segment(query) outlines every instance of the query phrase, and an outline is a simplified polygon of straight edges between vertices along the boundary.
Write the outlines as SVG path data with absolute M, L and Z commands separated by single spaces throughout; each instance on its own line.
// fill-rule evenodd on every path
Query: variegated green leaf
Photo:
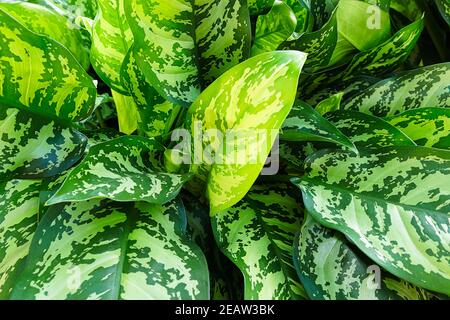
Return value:
M 96 89 L 92 79 L 84 70 L 69 51 L 59 43 L 47 37 L 33 33 L 27 29 L 0 8 L 0 102 L 29 110 L 36 113 L 51 117 L 57 117 L 70 121 L 86 119 L 91 113 L 95 103 Z
M 314 30 L 317 30 L 321 28 L 330 18 L 332 14 L 332 13 L 335 9 L 338 2 L 334 0 L 310 0 L 311 8 L 311 12 L 313 16 L 314 20 Z
M 12 16 L 22 24 L 32 31 L 39 34 L 45 35 L 57 41 L 69 49 L 81 65 L 87 70 L 90 64 L 88 50 L 83 45 L 83 39 L 82 34 L 78 27 L 65 17 L 43 6 L 25 2 L 18 2 L 16 3 L 0 3 L 0 9 Z
M 127 53 L 133 42 L 133 35 L 127 22 L 124 10 L 124 4 L 127 0 L 97 0 L 98 4 L 98 12 L 93 24 L 92 33 L 91 59 L 93 67 L 98 75 L 109 87 L 118 92 L 124 94 L 128 94 L 126 89 L 122 85 L 120 73 L 123 62 Z
M 0 106 L 0 180 L 9 180 L 13 178 L 35 178 L 48 177 L 56 175 L 69 168 L 80 160 L 83 154 L 86 144 L 86 136 L 69 127 L 63 126 L 54 121 L 30 114 L 29 112 L 17 109 Z
M 282 0 L 287 4 L 288 4 L 293 11 L 297 21 L 296 28 L 295 27 L 296 36 L 300 35 L 301 33 L 311 31 L 314 22 L 312 17 L 311 10 L 311 6 L 309 0 Z
M 279 155 L 282 161 L 286 162 L 288 165 L 292 166 L 297 170 L 302 170 L 305 159 L 312 154 L 318 150 L 311 142 L 305 143 L 301 143 L 289 141 L 281 141 L 279 147 Z
M 120 132 L 127 134 L 132 134 L 138 127 L 139 118 L 138 113 L 137 107 L 132 97 L 123 95 L 113 90 L 112 89 L 112 94 L 116 108 L 117 112 L 119 128 Z
M 262 169 L 276 137 L 273 133 L 278 131 L 289 112 L 294 102 L 298 79 L 301 70 L 306 58 L 305 54 L 295 51 L 277 51 L 256 56 L 231 69 L 206 89 L 191 106 L 187 117 L 188 121 L 187 125 L 194 139 L 194 163 L 201 166 L 196 172 L 206 180 L 204 175 L 208 176 L 206 191 L 212 214 L 222 211 L 237 203 L 247 193 Z M 212 151 L 212 165 L 201 155 L 200 160 L 196 145 L 201 144 L 204 148 L 209 147 Z M 217 135 L 222 135 L 226 141 L 214 140 L 214 136 L 199 138 L 199 130 L 203 132 L 212 131 Z
M 41 221 L 36 231 L 25 267 L 14 287 L 12 299 L 178 299 L 207 299 L 209 295 L 208 271 L 205 259 L 199 248 L 186 237 L 186 216 L 181 201 L 173 201 L 165 205 L 154 205 L 146 203 L 120 203 L 107 200 L 92 200 L 85 202 L 71 203 L 51 207 Z
M 410 284 L 391 275 L 382 270 L 348 242 L 342 234 L 336 231 L 325 228 L 319 224 L 308 214 L 294 245 L 294 263 L 298 274 L 310 298 L 317 300 L 428 300 L 434 298 L 432 294 L 423 289 Z
M 41 187 L 41 180 L 13 180 L 0 183 L 0 241 L 2 244 L 0 247 L 0 299 L 8 299 L 20 273 L 23 264 L 28 252 L 31 241 L 39 219 L 39 194 Z
M 382 267 L 397 276 L 418 286 L 448 295 L 450 291 L 450 184 L 448 183 L 450 175 L 450 152 L 442 150 L 420 147 L 386 147 L 370 153 L 362 153 L 358 156 L 344 151 L 320 151 L 308 158 L 305 177 L 293 180 L 302 190 L 305 206 L 315 219 L 325 226 L 340 231 L 368 256 Z
M 326 117 L 335 127 L 347 137 L 359 148 L 371 148 L 375 149 L 383 147 L 396 146 L 415 146 L 416 144 L 406 135 L 401 131 L 381 118 L 354 111 L 343 110 L 327 114 Z
M 450 1 L 446 0 L 435 0 L 435 2 L 442 16 L 449 26 L 450 26 Z
M 32 0 L 33 2 L 44 5 L 52 9 L 61 14 L 64 14 L 74 18 L 78 16 L 84 16 L 92 19 L 95 17 L 97 10 L 97 0 Z
M 173 2 L 154 0 L 131 0 L 126 2 L 126 10 L 128 21 L 135 39 L 134 51 L 137 64 L 144 74 L 146 79 L 159 93 L 173 103 L 189 106 L 207 84 L 235 65 L 247 58 L 250 48 L 250 30 L 248 8 L 245 1 L 233 0 L 229 1 L 211 0 L 180 0 Z
M 361 74 L 374 76 L 392 71 L 394 70 L 409 57 L 412 51 L 416 45 L 424 27 L 424 19 L 422 18 L 400 30 L 391 38 L 385 42 L 371 49 L 362 52 L 356 55 L 351 62 L 344 73 L 344 77 L 352 77 Z
M 354 144 L 331 123 L 323 117 L 309 105 L 301 101 L 297 100 L 294 105 L 290 113 L 284 122 L 281 130 L 282 132 L 280 138 L 284 140 L 300 142 L 301 141 L 322 141 L 329 142 L 344 146 L 354 150 L 356 150 Z
M 147 82 L 144 76 L 137 66 L 133 53 L 133 48 L 131 48 L 123 63 L 121 73 L 122 82 L 124 86 L 132 96 L 136 105 L 138 113 L 138 127 L 144 134 L 150 137 L 155 137 L 167 134 L 171 128 L 181 108 L 166 100 Z
M 257 15 L 265 13 L 269 11 L 272 7 L 275 1 L 276 0 L 247 0 L 249 10 L 252 15 Z
M 209 214 L 209 209 L 207 203 L 200 202 L 199 199 L 186 192 L 181 194 L 185 206 L 188 224 L 188 230 L 192 238 L 202 250 L 208 262 L 208 266 L 210 278 L 211 299 L 218 300 L 242 299 L 243 283 L 242 275 L 239 269 L 226 257 L 222 254 L 216 244 L 211 226 L 211 222 Z
M 442 107 L 446 108 L 450 106 L 450 84 L 448 79 L 450 79 L 450 63 L 444 63 L 425 67 L 412 71 L 407 72 L 384 80 L 376 84 L 345 102 L 342 108 L 353 110 L 357 110 L 379 116 L 390 116 L 395 115 L 407 110 L 424 107 Z
M 88 131 L 83 131 L 83 133 L 88 139 L 87 147 L 86 148 L 85 153 L 87 153 L 92 146 L 118 138 L 122 136 L 123 135 L 119 132 L 113 129 L 109 128 L 105 128 L 103 129 L 94 130 Z
M 270 11 L 265 15 L 259 16 L 256 23 L 256 33 L 251 51 L 251 55 L 254 56 L 258 54 L 277 50 L 279 46 L 293 34 L 297 25 L 297 21 L 293 11 L 286 3 L 276 0 L 274 5 Z
M 295 40 L 284 43 L 282 47 L 284 49 L 299 50 L 308 53 L 309 57 L 305 65 L 310 68 L 315 68 L 325 66 L 329 63 L 337 43 L 338 33 L 336 16 L 334 13 L 330 19 L 320 30 L 313 32 L 305 33 Z
M 298 193 L 288 185 L 274 185 L 269 188 L 264 186 L 255 186 L 240 203 L 225 211 L 218 214 L 212 218 L 212 225 L 215 237 L 222 251 L 240 268 L 244 275 L 245 287 L 244 298 L 253 300 L 264 299 L 268 300 L 273 299 L 278 300 L 301 299 L 306 297 L 304 290 L 295 273 L 292 261 L 292 248 L 295 232 L 299 230 L 303 217 L 303 213 L 296 201 Z
M 387 121 L 398 128 L 417 143 L 418 145 L 450 150 L 450 109 L 440 108 L 420 108 L 407 111 L 397 116 L 388 118 Z
M 162 149 L 156 140 L 137 136 L 125 136 L 92 146 L 87 155 L 79 165 L 71 171 L 64 183 L 56 193 L 46 204 L 53 204 L 71 201 L 83 201 L 96 198 L 106 198 L 118 201 L 145 201 L 151 203 L 164 203 L 171 200 L 177 195 L 184 183 L 190 178 L 186 175 L 175 175 L 162 172 L 154 154 Z

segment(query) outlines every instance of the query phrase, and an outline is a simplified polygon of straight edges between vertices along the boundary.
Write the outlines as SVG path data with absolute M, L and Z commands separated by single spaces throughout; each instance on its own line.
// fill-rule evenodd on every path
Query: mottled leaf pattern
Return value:
M 326 117 L 331 123 L 347 137 L 359 148 L 371 148 L 375 149 L 383 147 L 396 146 L 415 146 L 416 144 L 407 136 L 401 131 L 382 119 L 366 114 L 354 111 L 343 110 L 327 114 Z
M 294 102 L 298 78 L 306 58 L 304 53 L 293 51 L 279 51 L 261 54 L 246 61 L 231 69 L 206 89 L 191 106 L 188 113 L 188 126 L 194 139 L 198 139 L 198 129 L 209 130 L 217 130 L 225 135 L 233 134 L 240 140 L 236 144 L 235 139 L 227 139 L 225 147 L 221 145 L 213 145 L 216 160 L 213 165 L 208 167 L 203 159 L 199 159 L 202 164 L 201 168 L 208 172 L 206 192 L 210 202 L 211 214 L 225 210 L 239 201 L 251 187 L 262 169 L 276 137 L 271 130 L 278 130 L 288 114 Z M 247 146 L 256 157 L 254 161 L 250 161 L 244 157 L 244 161 L 233 160 L 236 154 L 246 155 Z M 254 130 L 262 130 L 264 134 L 257 138 Z M 202 144 L 207 146 L 211 143 L 206 139 L 202 139 Z M 194 149 L 195 163 L 198 156 Z M 219 151 L 227 150 L 227 154 Z M 197 128 L 198 122 L 202 128 Z
M 247 0 L 249 9 L 251 14 L 253 15 L 257 15 L 262 14 L 270 10 L 274 4 L 275 0 Z
M 194 101 L 204 87 L 227 70 L 242 61 L 248 56 L 250 48 L 250 30 L 248 8 L 245 2 L 234 0 L 229 1 L 211 0 L 180 0 L 173 2 L 154 0 L 131 0 L 126 2 L 126 8 L 127 18 L 135 39 L 134 49 L 138 65 L 143 72 L 148 82 L 152 84 L 158 92 L 172 102 L 188 106 Z
M 63 185 L 47 203 L 52 204 L 71 201 L 82 201 L 97 198 L 107 198 L 118 201 L 145 201 L 151 203 L 164 203 L 172 199 L 177 195 L 188 176 L 177 175 L 161 172 L 155 158 L 155 154 L 160 148 L 157 140 L 135 136 L 126 136 L 95 145 L 91 147 L 88 154 L 78 166 L 71 171 Z
M 293 34 L 297 25 L 297 21 L 293 11 L 288 5 L 280 1 L 276 1 L 271 10 L 265 15 L 259 16 L 256 23 L 256 31 L 253 44 L 251 51 L 252 56 L 262 53 L 277 50 L 279 46 Z
M 186 218 L 184 209 L 180 201 L 175 200 L 163 206 L 144 203 L 121 203 L 108 201 L 91 200 L 91 201 L 52 206 L 40 222 L 31 246 L 29 257 L 12 294 L 12 299 L 180 299 L 207 299 L 209 295 L 208 271 L 205 259 L 199 248 L 186 238 Z
M 297 100 L 287 118 L 284 122 L 282 128 L 281 139 L 291 141 L 322 141 L 329 142 L 344 146 L 354 150 L 356 150 L 356 148 L 350 140 L 343 134 L 331 123 L 324 118 L 316 111 L 312 107 L 305 103 Z
M 98 12 L 93 24 L 92 33 L 91 59 L 93 67 L 100 78 L 114 90 L 120 93 L 127 94 L 126 89 L 122 86 L 120 74 L 122 64 L 127 53 L 133 42 L 133 35 L 125 17 L 124 6 L 125 0 L 97 0 L 98 6 Z
M 434 296 L 425 290 L 410 284 L 383 271 L 349 243 L 341 233 L 326 228 L 317 223 L 310 215 L 306 215 L 305 221 L 294 245 L 294 262 L 298 274 L 310 298 L 317 300 L 431 300 Z M 381 271 L 380 277 L 381 283 L 377 283 L 378 279 L 373 271 Z
M 28 112 L 14 108 L 10 108 L 0 105 L 0 180 L 8 180 L 14 178 L 33 178 L 48 177 L 59 174 L 74 165 L 82 157 L 86 144 L 87 140 L 84 135 L 69 127 L 63 126 L 52 120 L 48 120 L 38 116 L 34 116 Z
M 383 80 L 361 93 L 353 97 L 344 103 L 343 108 L 373 114 L 377 116 L 390 116 L 395 115 L 407 110 L 424 107 L 442 107 L 446 108 L 450 106 L 450 84 L 448 80 L 450 77 L 450 63 L 433 65 L 411 71 Z
M 242 201 L 235 206 L 217 214 L 212 219 L 213 231 L 220 248 L 243 272 L 245 281 L 245 289 L 244 298 L 253 300 L 262 299 L 300 299 L 305 297 L 304 289 L 298 280 L 292 262 L 292 248 L 295 232 L 300 229 L 303 214 L 295 199 L 299 196 L 290 186 L 282 185 L 275 185 L 270 188 L 262 186 L 255 186 Z
M 320 223 L 343 233 L 368 256 L 381 266 L 393 274 L 418 286 L 448 295 L 450 291 L 450 215 L 450 186 L 448 182 L 450 174 L 450 152 L 422 147 L 386 147 L 370 153 L 361 153 L 359 157 L 348 152 L 323 150 L 308 158 L 305 177 L 293 180 L 302 190 L 305 207 Z
M 0 299 L 8 299 L 19 274 L 22 266 L 28 253 L 30 244 L 39 219 L 39 194 L 41 187 L 41 180 L 11 180 L 6 182 L 0 182 L 0 243 L 3 243 L 0 247 Z
M 86 119 L 90 114 L 95 104 L 96 89 L 92 79 L 84 70 L 69 51 L 59 43 L 45 36 L 38 35 L 28 30 L 10 16 L 0 9 L 0 34 L 2 35 L 0 43 L 0 102 L 19 107 L 47 116 L 52 116 L 71 121 Z
M 34 4 L 23 2 L 16 3 L 0 3 L 0 9 L 9 14 L 33 32 L 45 35 L 59 42 L 71 51 L 71 52 L 82 66 L 87 70 L 90 64 L 88 51 L 83 45 L 83 39 L 82 34 L 78 27 L 66 18 L 45 7 Z
M 390 123 L 398 128 L 417 143 L 418 145 L 450 150 L 450 109 L 440 108 L 420 108 L 407 111 L 395 117 L 391 117 L 387 119 Z
M 332 58 L 333 52 L 336 46 L 338 34 L 337 26 L 336 15 L 332 15 L 330 19 L 320 30 L 313 32 L 304 34 L 294 41 L 287 42 L 282 46 L 284 49 L 299 50 L 308 53 L 308 59 L 306 63 L 306 67 L 313 68 L 324 66 L 326 66 Z
M 144 76 L 138 67 L 134 58 L 133 49 L 131 49 L 126 57 L 122 66 L 121 75 L 122 82 L 133 98 L 137 108 L 138 116 L 138 127 L 144 134 L 150 137 L 154 137 L 166 134 L 171 128 L 175 119 L 179 112 L 181 107 L 174 104 L 164 99 L 146 80 Z

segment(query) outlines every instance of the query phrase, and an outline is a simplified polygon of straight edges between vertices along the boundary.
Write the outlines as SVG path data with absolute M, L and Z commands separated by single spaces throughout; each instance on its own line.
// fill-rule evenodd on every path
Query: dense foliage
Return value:
M 450 4 L 448 0 L 64 0 L 2 1 L 0 10 L 0 299 L 444 299 L 450 296 Z

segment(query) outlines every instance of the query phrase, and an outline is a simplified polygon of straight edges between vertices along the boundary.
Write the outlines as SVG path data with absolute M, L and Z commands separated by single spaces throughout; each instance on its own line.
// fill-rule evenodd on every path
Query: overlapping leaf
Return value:
M 293 11 L 288 5 L 280 1 L 276 1 L 271 10 L 265 15 L 259 16 L 256 23 L 256 31 L 253 44 L 251 51 L 252 56 L 262 53 L 277 50 L 279 46 L 293 34 L 297 25 L 297 21 Z
M 24 2 L 18 2 L 16 3 L 0 3 L 0 9 L 12 16 L 22 24 L 32 31 L 39 34 L 45 35 L 57 41 L 69 49 L 81 65 L 87 70 L 90 64 L 88 51 L 83 45 L 83 39 L 82 34 L 78 27 L 65 17 L 45 7 L 30 3 Z
M 48 177 L 56 175 L 69 168 L 80 160 L 83 154 L 87 141 L 86 137 L 72 128 L 63 126 L 54 121 L 30 114 L 29 112 L 15 108 L 9 108 L 5 106 L 0 106 L 0 126 L 1 130 L 0 139 L 0 173 L 2 181 L 9 180 L 13 178 L 35 178 Z
M 354 144 L 331 123 L 323 117 L 309 105 L 301 101 L 297 100 L 287 118 L 284 122 L 282 128 L 281 139 L 291 141 L 309 141 L 322 141 L 329 142 L 344 146 L 354 150 L 356 150 Z
M 433 299 L 433 295 L 425 290 L 410 284 L 391 275 L 382 270 L 349 243 L 341 233 L 325 228 L 312 219 L 308 214 L 294 245 L 294 263 L 298 274 L 310 298 L 317 300 L 425 300 Z
M 419 147 L 389 147 L 356 156 L 349 152 L 337 151 L 329 152 L 325 150 L 316 153 L 307 161 L 305 177 L 293 180 L 302 190 L 305 207 L 320 223 L 343 233 L 369 257 L 391 273 L 418 286 L 449 295 L 450 291 L 450 257 L 449 253 L 450 233 L 450 186 L 448 182 L 450 174 L 450 155 L 449 151 Z
M 124 61 L 121 72 L 121 78 L 123 84 L 133 98 L 137 108 L 138 116 L 138 127 L 144 134 L 150 137 L 155 137 L 166 134 L 171 128 L 175 119 L 179 112 L 181 107 L 174 104 L 164 99 L 146 80 L 143 74 L 137 66 L 133 53 L 133 49 L 131 48 Z
M 95 103 L 96 91 L 93 80 L 84 70 L 69 51 L 59 43 L 47 37 L 31 32 L 6 13 L 0 9 L 0 31 L 2 38 L 0 45 L 0 102 L 19 107 L 50 117 L 57 117 L 70 121 L 86 119 L 91 113 Z
M 92 32 L 92 36 L 91 59 L 93 67 L 100 78 L 111 88 L 123 94 L 128 94 L 127 90 L 122 85 L 120 73 L 123 62 L 127 53 L 133 42 L 133 35 L 125 17 L 124 6 L 125 0 L 97 0 L 98 4 L 98 12 L 94 21 Z
M 0 248 L 0 299 L 8 299 L 19 275 L 25 259 L 27 255 L 30 244 L 39 219 L 39 194 L 41 187 L 41 180 L 11 180 L 6 182 L 0 182 L 0 242 L 3 244 Z
M 164 205 L 154 205 L 146 203 L 120 203 L 107 200 L 93 200 L 85 202 L 71 203 L 51 207 L 41 221 L 31 244 L 30 253 L 25 266 L 14 286 L 11 299 L 209 299 L 209 286 L 208 271 L 205 259 L 199 248 L 186 237 L 186 216 L 181 202 L 176 200 Z
M 204 148 L 209 147 L 212 151 L 212 162 L 194 150 L 194 163 L 201 165 L 197 171 L 207 182 L 206 191 L 210 204 L 212 214 L 225 210 L 239 201 L 251 187 L 262 169 L 276 137 L 277 132 L 288 114 L 294 102 L 299 74 L 306 58 L 305 54 L 294 51 L 281 51 L 261 54 L 246 61 L 231 69 L 206 89 L 192 105 L 188 113 L 188 121 L 187 126 L 191 131 L 192 136 L 197 144 L 201 143 Z M 199 137 L 199 130 L 202 132 L 213 131 L 213 135 L 209 137 Z M 225 139 L 219 139 L 214 137 L 220 135 Z
M 163 96 L 172 102 L 188 106 L 193 102 L 204 87 L 227 70 L 242 61 L 248 56 L 250 48 L 250 30 L 248 8 L 245 2 L 235 0 L 223 2 L 219 0 L 199 1 L 181 0 L 176 2 L 137 0 L 126 1 L 126 10 L 127 18 L 135 39 L 134 52 L 137 64 L 143 72 L 148 82 Z
M 344 109 L 357 110 L 379 116 L 392 116 L 403 112 L 407 110 L 424 107 L 441 107 L 445 108 L 450 106 L 450 84 L 448 80 L 450 77 L 450 63 L 444 63 L 421 68 L 411 71 L 383 80 L 345 102 L 343 106 Z
M 300 299 L 306 297 L 303 287 L 299 282 L 292 264 L 292 246 L 295 233 L 300 228 L 303 214 L 295 199 L 299 196 L 290 186 L 282 185 L 274 185 L 269 188 L 264 186 L 255 186 L 240 203 L 225 211 L 218 214 L 212 218 L 212 224 L 215 237 L 222 251 L 240 268 L 244 275 L 245 285 L 244 298 L 253 300 L 262 299 Z
M 52 204 L 71 201 L 82 201 L 97 198 L 106 198 L 118 201 L 145 201 L 151 203 L 164 203 L 174 198 L 178 193 L 189 176 L 175 175 L 162 172 L 155 158 L 155 154 L 160 148 L 156 140 L 135 136 L 126 136 L 95 145 L 91 147 L 88 154 L 78 166 L 71 171 L 63 185 L 47 203 Z
M 415 146 L 416 144 L 406 135 L 401 131 L 392 125 L 382 119 L 366 114 L 354 111 L 343 110 L 327 114 L 326 117 L 335 127 L 347 137 L 359 148 L 374 148 L 374 149 L 391 146 Z
M 418 145 L 443 149 L 450 149 L 450 109 L 438 108 L 420 108 L 407 111 L 397 116 L 391 117 L 387 119 L 390 123 L 398 128 L 417 143 Z

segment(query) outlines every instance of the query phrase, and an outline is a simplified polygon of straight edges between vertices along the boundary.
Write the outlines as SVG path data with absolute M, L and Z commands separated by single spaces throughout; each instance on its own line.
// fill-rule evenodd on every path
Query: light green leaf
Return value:
M 131 0 L 126 2 L 126 10 L 127 18 L 135 39 L 134 52 L 137 64 L 144 74 L 148 82 L 164 97 L 173 103 L 189 106 L 206 86 L 223 73 L 248 57 L 250 48 L 250 29 L 248 9 L 246 2 L 235 0 L 227 1 L 213 0 L 207 1 L 193 0 L 180 0 L 173 2 L 154 0 Z
M 0 103 L 19 107 L 49 117 L 57 117 L 64 120 L 73 121 L 85 119 L 91 114 L 95 102 L 96 90 L 93 80 L 84 70 L 69 51 L 59 43 L 45 36 L 36 34 L 28 30 L 6 13 L 0 9 L 0 33 L 2 37 L 0 44 Z
M 407 111 L 397 116 L 388 118 L 387 121 L 398 128 L 417 143 L 418 145 L 450 150 L 450 109 L 438 108 L 420 108 Z
M 294 141 L 298 142 L 303 141 L 311 142 L 312 141 L 324 141 L 333 143 L 347 147 L 356 151 L 355 145 L 331 123 L 323 117 L 309 105 L 301 101 L 297 100 L 286 120 L 285 120 L 281 129 L 282 131 L 280 138 L 283 140 Z
M 137 136 L 126 136 L 95 145 L 90 148 L 88 154 L 79 165 L 70 172 L 63 185 L 47 203 L 49 205 L 62 202 L 81 201 L 98 198 L 106 198 L 118 201 L 145 201 L 151 203 L 164 203 L 176 197 L 182 186 L 189 178 L 189 176 L 175 175 L 162 172 L 155 158 L 155 152 L 162 150 L 156 140 Z
M 294 264 L 298 274 L 310 298 L 317 300 L 429 300 L 435 298 L 432 294 L 423 289 L 410 284 L 387 273 L 348 242 L 341 233 L 325 228 L 319 224 L 308 214 L 294 245 Z
M 82 34 L 78 27 L 65 17 L 43 6 L 25 2 L 18 2 L 16 3 L 0 3 L 0 9 L 12 16 L 31 31 L 40 34 L 45 35 L 57 41 L 66 47 L 75 57 L 84 69 L 88 69 L 90 65 L 88 49 L 83 46 L 83 41 Z
M 289 112 L 294 102 L 299 74 L 306 59 L 306 55 L 296 51 L 280 51 L 276 52 L 265 53 L 249 59 L 228 71 L 205 90 L 192 105 L 188 112 L 187 121 L 187 126 L 190 130 L 195 144 L 201 144 L 204 148 L 209 147 L 213 152 L 212 166 L 205 161 L 204 157 L 194 150 L 194 163 L 201 165 L 196 172 L 201 176 L 205 171 L 207 176 L 207 182 L 206 193 L 209 200 L 212 215 L 226 209 L 235 204 L 247 193 L 262 169 L 276 137 L 273 133 L 278 131 Z M 215 134 L 227 137 L 233 136 L 238 139 L 226 138 L 225 143 L 218 141 L 207 141 L 214 138 L 205 137 L 199 141 L 198 130 L 205 132 L 210 129 Z M 237 161 L 234 157 L 238 155 L 238 160 L 243 157 L 243 161 Z M 252 150 L 250 155 L 246 150 Z M 254 133 L 259 130 L 258 135 Z
M 341 110 L 336 112 L 327 114 L 326 117 L 335 127 L 347 137 L 359 148 L 371 148 L 375 149 L 392 146 L 415 146 L 416 144 L 406 135 L 401 131 L 381 118 L 366 114 L 354 111 Z
M 47 119 L 16 108 L 10 108 L 0 105 L 0 126 L 1 130 L 0 139 L 0 173 L 2 181 L 9 180 L 13 178 L 36 178 L 49 177 L 61 173 L 79 161 L 83 154 L 87 141 L 86 137 L 82 134 L 69 127 L 63 126 L 52 120 Z
M 112 89 L 122 94 L 128 94 L 126 89 L 122 86 L 120 74 L 122 64 L 127 53 L 133 42 L 133 35 L 127 22 L 124 10 L 124 4 L 127 0 L 97 0 L 98 4 L 98 12 L 93 24 L 92 35 L 91 60 L 93 67 L 100 78 Z
M 388 12 L 374 7 L 370 4 L 359 0 L 340 0 L 338 5 L 337 14 L 337 21 L 339 36 L 344 38 L 352 45 L 360 51 L 367 51 L 381 44 L 389 39 L 391 34 L 390 17 Z
M 358 156 L 342 151 L 320 151 L 309 157 L 306 166 L 306 174 L 303 178 L 292 181 L 301 188 L 306 209 L 323 225 L 341 232 L 369 257 L 382 267 L 397 276 L 420 287 L 448 295 L 450 291 L 450 214 L 450 152 L 442 150 L 420 147 L 386 147 L 370 153 L 362 153 Z
M 330 112 L 338 111 L 341 107 L 341 102 L 344 95 L 343 91 L 338 93 L 334 94 L 329 97 L 318 103 L 315 109 L 319 114 L 324 115 Z
M 139 118 L 137 107 L 132 97 L 123 95 L 119 93 L 112 90 L 112 94 L 116 108 L 117 112 L 119 127 L 120 132 L 127 134 L 132 134 L 138 128 L 138 124 Z
M 41 180 L 12 180 L 5 182 L 0 182 L 0 241 L 2 245 L 0 249 L 0 299 L 8 299 L 20 273 L 22 267 L 28 252 L 31 241 L 39 219 L 39 194 L 41 187 Z
M 44 5 L 52 9 L 61 14 L 64 14 L 74 18 L 78 16 L 84 16 L 92 19 L 95 17 L 97 10 L 97 0 L 32 0 L 36 3 Z
M 306 298 L 304 290 L 297 277 L 292 262 L 292 248 L 295 232 L 300 229 L 303 214 L 295 199 L 299 196 L 295 190 L 286 185 L 275 185 L 270 188 L 263 186 L 255 186 L 242 201 L 235 206 L 223 212 L 219 213 L 212 218 L 212 225 L 215 237 L 221 250 L 233 261 L 244 274 L 245 287 L 244 300 L 291 300 Z
M 450 77 L 450 63 L 444 63 L 425 67 L 411 71 L 383 80 L 345 102 L 343 106 L 344 109 L 355 110 L 376 115 L 382 117 L 395 115 L 407 110 L 424 107 L 441 107 L 446 108 L 450 106 L 450 84 L 448 80 Z
M 205 259 L 199 248 L 186 238 L 186 215 L 181 201 L 173 201 L 165 205 L 154 205 L 146 203 L 120 203 L 107 200 L 92 200 L 87 202 L 71 203 L 64 205 L 52 206 L 43 217 L 36 231 L 25 267 L 14 287 L 12 299 L 69 299 L 73 300 L 98 299 L 208 299 L 209 295 L 208 269 Z

